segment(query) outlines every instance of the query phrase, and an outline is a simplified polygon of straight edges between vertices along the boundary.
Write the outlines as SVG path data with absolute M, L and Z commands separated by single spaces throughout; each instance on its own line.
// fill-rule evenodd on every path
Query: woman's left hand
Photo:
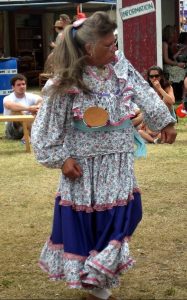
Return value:
M 161 130 L 161 143 L 167 143 L 171 144 L 174 143 L 177 135 L 177 133 L 174 127 L 174 125 L 175 124 L 171 123 L 169 124 Z

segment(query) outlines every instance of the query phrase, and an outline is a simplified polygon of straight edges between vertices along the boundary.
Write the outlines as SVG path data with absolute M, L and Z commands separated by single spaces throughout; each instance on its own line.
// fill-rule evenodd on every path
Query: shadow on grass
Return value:
M 31 153 L 27 153 L 24 148 L 23 150 L 19 149 L 21 150 L 16 150 L 16 152 L 13 148 L 12 150 L 6 150 L 0 151 L 0 155 L 14 156 L 16 154 L 22 154 L 20 155 L 24 154 L 22 153 L 29 154 Z
M 26 153 L 25 144 L 23 144 L 22 145 L 21 140 L 10 140 L 4 137 L 5 136 L 0 136 L 0 154 L 3 155 L 10 155 L 21 154 Z
M 178 140 L 175 142 L 179 145 L 187 146 L 187 140 Z

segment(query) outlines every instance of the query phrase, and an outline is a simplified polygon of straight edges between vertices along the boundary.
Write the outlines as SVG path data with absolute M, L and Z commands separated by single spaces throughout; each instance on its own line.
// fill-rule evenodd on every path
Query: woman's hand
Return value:
M 76 161 L 76 160 L 72 158 L 67 158 L 62 167 L 62 172 L 64 175 L 65 176 L 72 180 L 76 180 L 74 179 L 81 177 L 83 173 L 82 174 L 82 170 L 80 166 Z
M 185 68 L 186 66 L 187 65 L 183 62 L 179 62 L 178 64 L 177 62 L 177 66 L 181 68 Z
M 184 47 L 180 48 L 173 56 L 173 59 L 176 60 L 177 59 L 180 54 L 181 56 L 181 54 L 186 47 Z
M 52 41 L 50 44 L 51 49 L 52 48 L 55 48 L 56 46 L 56 44 Z
M 171 123 L 169 124 L 161 130 L 161 143 L 168 143 L 170 144 L 174 143 L 175 140 L 177 135 L 176 131 L 174 127 L 174 125 L 175 124 Z
M 38 104 L 36 105 L 32 105 L 28 107 L 28 111 L 32 114 L 34 115 L 37 114 L 38 111 L 41 105 L 42 104 Z
M 161 85 L 160 84 L 159 80 L 154 80 L 153 79 L 152 84 L 155 89 L 155 90 L 160 91 L 160 89 L 162 89 Z

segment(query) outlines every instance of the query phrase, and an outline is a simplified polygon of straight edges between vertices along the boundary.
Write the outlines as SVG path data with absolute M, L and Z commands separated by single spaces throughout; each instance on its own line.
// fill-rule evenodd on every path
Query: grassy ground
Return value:
M 136 171 L 143 196 L 144 217 L 133 237 L 130 246 L 133 255 L 137 261 L 136 267 L 121 277 L 121 286 L 113 291 L 114 295 L 120 299 L 187 299 L 186 268 L 187 264 L 186 233 L 186 213 L 187 185 L 187 118 L 179 120 L 177 127 L 178 135 L 176 143 L 172 145 L 148 145 L 148 155 L 146 159 L 136 160 Z M 0 231 L 1 235 L 0 252 L 0 299 L 51 299 L 78 300 L 83 296 L 84 292 L 72 290 L 68 290 L 62 282 L 50 282 L 37 266 L 38 256 L 45 240 L 50 233 L 55 192 L 58 183 L 59 171 L 45 168 L 39 165 L 35 160 L 33 154 L 25 154 L 25 146 L 18 142 L 10 141 L 0 138 L 0 166 L 1 170 L 0 193 Z M 4 127 L 0 122 L 0 136 L 3 136 Z

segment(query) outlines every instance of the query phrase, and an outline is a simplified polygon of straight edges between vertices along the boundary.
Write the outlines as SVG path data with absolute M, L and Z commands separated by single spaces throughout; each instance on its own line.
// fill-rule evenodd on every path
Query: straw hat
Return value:
M 66 14 L 60 14 L 60 19 L 63 21 L 67 21 L 65 22 L 71 23 L 70 17 Z
M 59 27 L 60 29 L 60 26 L 63 30 L 62 22 L 59 20 L 57 20 L 54 25 L 54 27 Z

